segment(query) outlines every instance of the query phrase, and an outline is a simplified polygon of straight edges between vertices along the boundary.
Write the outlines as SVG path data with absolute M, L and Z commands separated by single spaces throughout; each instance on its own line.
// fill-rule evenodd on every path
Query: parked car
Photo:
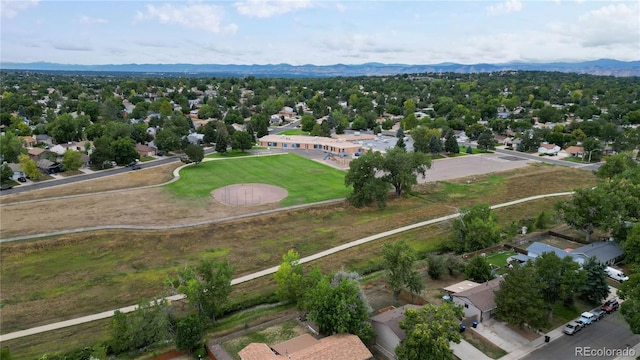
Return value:
M 617 299 L 613 298 L 606 301 L 601 307 L 601 309 L 607 313 L 610 313 L 619 309 L 619 303 Z
M 575 321 L 572 321 L 568 323 L 563 330 L 564 333 L 570 335 L 572 335 L 581 330 L 583 326 L 579 323 Z
M 135 165 L 131 165 L 131 169 L 133 170 L 137 170 L 141 169 L 141 166 L 137 164 L 133 164 Z
M 582 324 L 589 325 L 596 321 L 597 320 L 597 316 L 590 312 L 583 312 L 577 322 L 584 323 Z
M 600 308 L 589 311 L 596 316 L 596 321 L 599 320 L 604 317 L 607 313 L 603 310 Z
M 611 267 L 607 267 L 606 270 L 607 275 L 611 278 L 619 282 L 621 282 L 629 280 L 629 277 L 626 275 L 620 270 Z
M 24 176 L 20 176 L 22 177 L 18 177 L 17 180 L 17 181 L 22 182 L 23 182 L 23 183 L 27 181 L 27 178 Z
M 13 186 L 8 184 L 4 184 L 0 186 L 0 190 L 8 190 L 13 188 Z

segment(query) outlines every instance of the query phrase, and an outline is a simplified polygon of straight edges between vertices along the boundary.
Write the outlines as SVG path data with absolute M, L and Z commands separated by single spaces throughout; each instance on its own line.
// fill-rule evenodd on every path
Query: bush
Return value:
M 432 280 L 437 280 L 441 278 L 445 270 L 445 265 L 444 260 L 441 256 L 431 255 L 428 259 L 428 274 Z

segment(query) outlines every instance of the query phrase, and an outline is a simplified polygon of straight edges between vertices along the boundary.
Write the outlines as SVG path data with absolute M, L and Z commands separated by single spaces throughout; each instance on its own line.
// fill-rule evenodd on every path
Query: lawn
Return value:
M 310 132 L 303 131 L 300 129 L 290 129 L 280 132 L 276 133 L 279 135 L 287 135 L 291 136 L 300 135 L 306 135 L 306 136 L 310 135 Z
M 489 153 L 491 154 L 495 152 L 492 151 L 489 151 L 481 150 L 476 147 L 472 147 L 472 154 L 476 154 Z M 467 146 L 459 146 L 460 152 L 461 153 L 467 154 Z
M 242 152 L 238 150 L 232 150 L 222 154 L 217 152 L 206 155 L 205 158 L 230 158 L 239 157 L 250 156 L 251 154 L 246 152 Z
M 492 343 L 486 339 L 481 335 L 474 331 L 469 329 L 462 334 L 463 339 L 468 342 L 483 353 L 489 357 L 493 359 L 498 359 L 503 356 L 507 354 L 507 352 L 501 348 Z
M 232 184 L 247 183 L 263 183 L 279 186 L 286 189 L 290 195 L 279 203 L 284 206 L 301 204 L 346 197 L 350 191 L 344 184 L 345 173 L 341 171 L 294 154 L 284 154 L 272 156 L 256 157 L 205 162 L 201 163 L 197 166 L 190 166 L 180 170 L 180 180 L 167 185 L 167 189 L 176 195 L 189 198 L 200 198 L 209 197 L 212 190 Z
M 225 341 L 221 344 L 230 355 L 235 359 L 240 359 L 238 352 L 251 343 L 265 343 L 269 345 L 274 345 L 291 339 L 304 333 L 304 329 L 294 320 L 292 320 L 261 330 L 252 332 L 240 337 Z

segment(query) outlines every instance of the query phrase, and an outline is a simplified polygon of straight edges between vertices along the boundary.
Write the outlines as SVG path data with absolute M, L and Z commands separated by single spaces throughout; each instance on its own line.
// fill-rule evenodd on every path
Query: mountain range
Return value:
M 628 62 L 611 59 L 600 59 L 595 61 L 538 63 L 530 62 L 514 62 L 495 64 L 482 63 L 474 64 L 445 63 L 422 65 L 370 63 L 355 65 L 336 64 L 332 65 L 310 65 L 271 64 L 263 65 L 205 64 L 120 64 L 98 65 L 78 65 L 43 62 L 23 63 L 16 63 L 8 62 L 0 63 L 0 70 L 15 70 L 69 72 L 78 73 L 95 72 L 122 73 L 175 76 L 185 75 L 190 76 L 227 76 L 242 77 L 246 76 L 267 77 L 324 77 L 347 76 L 378 76 L 404 74 L 435 73 L 443 73 L 447 72 L 464 73 L 496 72 L 503 71 L 548 71 L 578 73 L 612 76 L 640 76 L 640 61 L 632 61 Z

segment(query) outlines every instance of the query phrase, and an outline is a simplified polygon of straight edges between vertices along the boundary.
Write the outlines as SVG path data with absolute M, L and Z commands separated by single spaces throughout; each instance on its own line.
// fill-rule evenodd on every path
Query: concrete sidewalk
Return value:
M 450 343 L 450 346 L 455 356 L 462 360 L 491 360 L 491 358 L 487 356 L 479 350 L 469 343 L 462 339 L 459 345 L 453 342 Z

